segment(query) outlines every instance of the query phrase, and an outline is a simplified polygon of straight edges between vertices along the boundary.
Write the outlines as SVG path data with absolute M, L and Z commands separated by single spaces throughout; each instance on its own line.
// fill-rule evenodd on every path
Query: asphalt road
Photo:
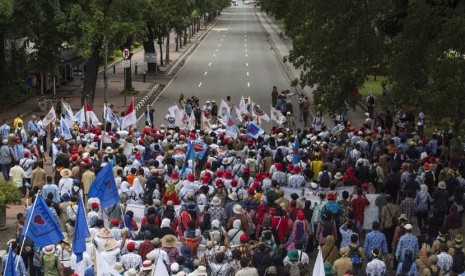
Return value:
M 289 89 L 289 84 L 269 43 L 258 21 L 252 6 L 246 6 L 239 2 L 239 6 L 230 7 L 224 11 L 222 17 L 187 61 L 177 75 L 165 89 L 153 106 L 155 110 L 154 119 L 156 125 L 165 124 L 164 118 L 169 107 L 177 103 L 180 93 L 183 93 L 186 97 L 197 96 L 203 104 L 207 100 L 215 100 L 218 104 L 229 95 L 234 103 L 238 104 L 241 96 L 249 96 L 268 113 L 270 112 L 272 86 L 276 85 L 279 90 Z M 263 127 L 269 131 L 271 124 L 264 123 Z M 293 110 L 298 111 L 296 104 Z M 296 96 L 293 101 L 297 102 Z

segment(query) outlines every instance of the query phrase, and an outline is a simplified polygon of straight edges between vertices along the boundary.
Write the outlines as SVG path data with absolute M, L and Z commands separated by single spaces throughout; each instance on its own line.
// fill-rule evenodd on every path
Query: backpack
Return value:
M 285 266 L 288 268 L 290 276 L 296 276 L 307 275 L 308 273 L 308 271 L 307 266 L 299 261 L 297 262 L 291 262 L 291 261 Z
M 349 255 L 350 259 L 351 257 L 352 264 L 354 268 L 354 269 L 363 267 L 362 266 L 362 262 L 360 254 L 358 248 L 359 250 L 359 246 L 355 247 L 351 247 L 353 246 L 349 245 L 349 250 L 350 248 Z
M 465 257 L 462 251 L 463 250 L 456 250 L 453 257 L 453 263 L 452 268 L 451 270 L 455 273 L 453 274 L 458 275 L 464 272 L 465 270 Z
M 333 229 L 333 220 L 329 220 L 331 221 L 326 221 L 322 222 L 322 228 L 323 226 L 322 233 L 323 237 L 327 237 L 328 235 L 332 235 Z
M 327 171 L 323 171 L 320 178 L 320 186 L 323 188 L 328 188 L 330 183 L 330 177 L 328 172 Z

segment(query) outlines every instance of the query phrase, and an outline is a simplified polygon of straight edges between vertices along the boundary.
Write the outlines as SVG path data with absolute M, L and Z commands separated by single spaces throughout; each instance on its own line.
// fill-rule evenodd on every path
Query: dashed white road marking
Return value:
M 250 87 L 250 82 L 247 82 L 247 86 Z
M 209 72 L 205 71 L 204 75 L 208 75 L 206 74 Z
M 212 63 L 210 62 L 208 66 L 210 67 Z
M 245 44 L 245 47 L 247 47 L 247 44 Z
M 198 86 L 199 87 L 201 87 L 202 83 L 201 81 Z
M 213 54 L 213 57 L 217 56 L 215 55 L 217 54 Z
M 243 40 L 246 42 L 247 40 L 248 39 Z
M 247 49 L 245 49 L 245 52 L 247 52 Z
M 218 44 L 218 47 L 221 47 L 221 44 Z
M 248 63 L 246 63 L 246 67 L 248 67 Z
M 216 50 L 218 53 L 218 48 Z
M 245 57 L 248 57 L 248 54 L 245 54 Z
M 247 72 L 247 76 L 249 76 L 249 72 Z
M 220 40 L 223 41 L 223 39 Z

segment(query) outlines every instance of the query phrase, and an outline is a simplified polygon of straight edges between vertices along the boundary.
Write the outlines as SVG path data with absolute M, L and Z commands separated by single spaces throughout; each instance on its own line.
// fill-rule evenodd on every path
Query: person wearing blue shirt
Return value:
M 11 127 L 7 124 L 7 120 L 5 117 L 2 121 L 3 123 L 0 127 L 0 137 L 3 139 L 8 139 L 10 131 L 11 131 Z
M 19 276 L 27 276 L 27 273 L 25 265 L 21 256 L 18 256 L 17 254 L 20 248 L 18 243 L 14 242 L 12 244 L 11 242 L 13 253 L 14 259 L 16 267 L 16 275 Z M 8 252 L 2 256 L 2 269 L 5 269 L 6 265 L 8 262 Z
M 417 267 L 414 261 L 413 255 L 412 251 L 408 250 L 405 251 L 404 259 L 402 262 L 401 261 L 397 267 L 396 274 L 397 275 L 415 276 L 419 275 L 417 271 Z
M 52 183 L 53 178 L 51 176 L 47 176 L 47 183 L 43 186 L 42 195 L 45 198 L 47 198 L 48 194 L 51 193 L 53 194 L 53 201 L 57 203 L 60 203 L 60 192 L 58 186 L 54 183 Z
M 384 255 L 388 253 L 387 246 L 386 238 L 384 234 L 379 231 L 380 223 L 376 221 L 372 223 L 372 231 L 369 233 L 367 235 L 364 242 L 364 250 L 369 261 L 373 260 L 372 252 L 375 247 L 379 250 L 379 258 L 381 259 Z
M 407 223 L 404 227 L 406 231 L 406 235 L 405 233 L 399 240 L 395 255 L 396 259 L 401 262 L 405 260 L 405 253 L 408 251 L 412 251 L 414 261 L 418 257 L 419 249 L 418 241 L 417 237 L 412 234 L 412 225 Z

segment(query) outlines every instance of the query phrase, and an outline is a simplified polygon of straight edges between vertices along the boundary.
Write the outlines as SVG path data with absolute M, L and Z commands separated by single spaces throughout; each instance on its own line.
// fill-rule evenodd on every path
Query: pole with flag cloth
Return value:
M 128 108 L 122 121 L 121 127 L 122 129 L 126 129 L 130 127 L 132 125 L 137 123 L 136 111 L 135 110 L 134 100 L 132 100 Z
M 248 124 L 247 129 L 247 133 L 252 137 L 255 139 L 257 139 L 260 135 L 264 133 L 265 131 L 256 124 L 252 122 Z
M 149 105 L 147 105 L 145 113 L 145 117 L 146 125 L 151 126 L 149 127 L 153 127 L 152 121 L 151 119 Z
M 114 204 L 119 202 L 120 200 L 118 193 L 118 189 L 113 175 L 112 168 L 111 164 L 107 164 L 107 165 L 103 167 L 94 180 L 89 190 L 88 195 L 90 197 L 95 197 L 99 198 L 100 202 L 102 208 L 106 208 Z
M 15 263 L 19 263 L 19 259 L 17 262 L 13 253 L 13 249 L 11 244 L 10 243 L 9 248 L 8 256 L 6 264 L 4 268 L 4 276 L 18 276 L 17 271 L 16 272 L 17 265 L 15 265 Z
M 19 255 L 21 255 L 26 237 L 30 239 L 34 242 L 36 246 L 40 247 L 44 247 L 48 245 L 55 244 L 64 239 L 64 236 L 58 223 L 45 202 L 40 193 L 38 193 L 31 210 L 28 214 L 26 218 L 27 223 L 25 228 L 23 228 L 22 237 L 22 243 Z
M 318 252 L 317 258 L 314 267 L 312 276 L 313 275 L 325 275 L 324 262 L 323 260 L 321 247 L 320 245 Z
M 68 126 L 66 123 L 65 119 L 62 117 L 60 120 L 60 126 L 59 131 L 60 129 L 60 134 L 65 140 L 69 140 L 72 139 L 72 135 Z
M 82 198 L 80 197 L 78 202 L 78 206 L 75 224 L 72 245 L 72 252 L 77 256 L 76 263 L 82 262 L 83 257 L 83 252 L 86 251 L 86 238 L 90 237 L 89 229 L 88 228 L 84 205 Z
M 183 165 L 179 174 L 179 175 L 181 178 L 185 175 L 190 159 L 191 161 L 194 157 L 194 150 L 191 141 L 187 141 L 187 152 L 184 160 Z
M 169 274 L 165 265 L 162 258 L 159 257 L 157 260 L 155 267 L 152 271 L 152 276 L 169 276 Z
M 299 163 L 299 137 L 297 134 L 295 137 L 295 141 L 293 149 L 293 162 L 292 162 L 294 166 L 298 165 Z
M 57 118 L 55 110 L 53 106 L 52 106 L 50 110 L 47 114 L 42 121 L 42 124 L 45 126 L 47 126 L 53 121 Z

